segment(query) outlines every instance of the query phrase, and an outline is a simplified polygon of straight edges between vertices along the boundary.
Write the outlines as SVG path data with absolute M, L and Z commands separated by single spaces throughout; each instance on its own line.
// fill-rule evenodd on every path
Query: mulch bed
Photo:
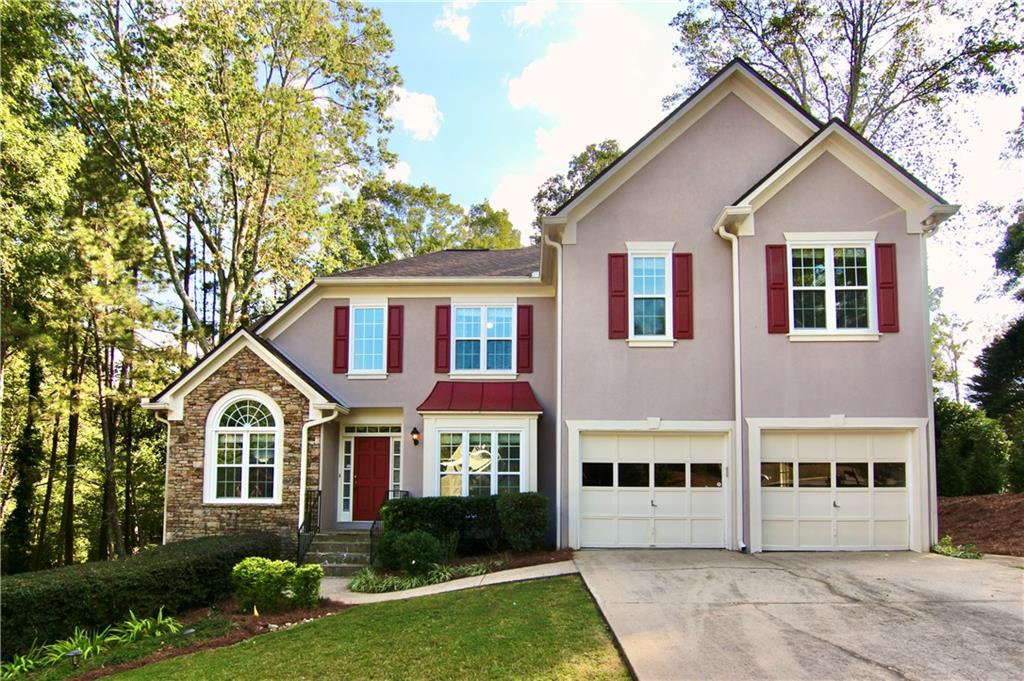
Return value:
M 281 613 L 253 615 L 242 610 L 233 599 L 209 607 L 205 607 L 186 612 L 177 617 L 184 628 L 204 618 L 215 614 L 230 621 L 233 625 L 229 632 L 223 636 L 197 641 L 188 647 L 167 646 L 147 656 L 114 665 L 105 666 L 85 672 L 74 679 L 88 680 L 101 678 L 161 661 L 204 650 L 229 646 L 257 635 L 267 633 L 276 628 L 312 620 L 347 609 L 352 606 L 327 599 L 321 599 L 319 607 L 312 609 L 299 609 Z
M 570 549 L 562 549 L 558 550 L 549 550 L 521 553 L 501 553 L 463 557 L 455 559 L 450 563 L 459 565 L 463 564 L 482 563 L 488 564 L 497 563 L 501 564 L 499 570 L 503 570 L 571 560 L 574 552 Z
M 940 537 L 950 535 L 955 544 L 974 544 L 983 553 L 1019 556 L 1024 556 L 1024 493 L 939 498 L 938 520 Z

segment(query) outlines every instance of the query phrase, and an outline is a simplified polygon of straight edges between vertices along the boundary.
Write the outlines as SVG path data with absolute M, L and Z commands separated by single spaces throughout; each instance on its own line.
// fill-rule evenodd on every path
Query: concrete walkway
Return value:
M 1021 679 L 1024 664 L 1024 562 L 1010 558 L 961 560 L 929 554 L 897 553 L 777 553 L 752 555 L 712 550 L 577 551 L 573 559 L 612 628 L 639 679 L 817 679 Z
M 350 577 L 324 577 L 321 582 L 321 596 L 347 604 L 362 604 L 406 599 L 497 584 L 537 579 L 578 573 L 578 569 L 572 560 L 564 561 L 499 571 L 480 576 L 463 578 L 439 584 L 401 591 L 375 594 L 351 592 L 348 588 Z

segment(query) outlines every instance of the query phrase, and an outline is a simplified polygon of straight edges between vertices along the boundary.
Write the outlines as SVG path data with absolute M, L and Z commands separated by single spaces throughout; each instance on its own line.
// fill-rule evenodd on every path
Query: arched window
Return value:
M 211 412 L 211 420 L 208 424 L 208 475 L 206 493 L 206 501 L 266 503 L 278 501 L 280 497 L 281 439 L 281 416 L 276 404 L 264 396 L 248 392 L 225 396 Z

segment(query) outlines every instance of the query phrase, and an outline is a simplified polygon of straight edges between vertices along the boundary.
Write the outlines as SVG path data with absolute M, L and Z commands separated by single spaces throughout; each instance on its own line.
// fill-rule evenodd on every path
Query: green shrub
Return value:
M 496 497 L 408 497 L 388 501 L 381 510 L 382 525 L 386 531 L 405 532 L 420 530 L 428 533 L 443 542 L 451 541 L 453 535 L 457 536 L 457 554 L 470 555 L 486 552 L 494 552 L 500 547 L 501 531 L 496 508 Z
M 939 554 L 956 558 L 967 559 L 981 559 L 982 553 L 978 551 L 974 544 L 960 545 L 954 545 L 950 536 L 946 535 L 936 544 L 932 546 L 932 552 Z
M 130 611 L 128 619 L 111 629 L 108 639 L 119 644 L 129 644 L 146 637 L 160 637 L 166 634 L 177 634 L 181 629 L 181 625 L 176 619 L 170 616 L 165 616 L 162 607 L 155 617 L 147 618 L 140 618 Z
M 379 575 L 369 567 L 363 569 L 354 575 L 349 585 L 349 589 L 354 592 L 371 593 L 381 593 L 405 590 L 449 581 L 455 579 L 472 576 L 480 576 L 489 572 L 489 566 L 482 563 L 475 563 L 463 565 L 433 565 L 430 570 L 423 574 L 405 576 L 395 575 Z
M 1002 426 L 999 422 L 986 416 L 983 411 L 939 397 L 935 403 L 935 428 L 937 459 L 937 483 L 939 496 L 954 496 L 990 494 L 1002 492 L 1006 483 L 1008 456 L 1010 445 Z
M 297 568 L 293 577 L 290 589 L 292 593 L 292 601 L 295 606 L 303 608 L 314 608 L 318 605 L 320 597 L 320 584 L 325 572 L 320 564 L 306 564 Z
M 509 546 L 516 551 L 527 551 L 536 550 L 543 540 L 548 520 L 548 503 L 546 498 L 538 493 L 503 494 L 497 498 L 496 506 L 503 535 Z
M 422 530 L 415 530 L 408 532 L 396 532 L 388 530 L 382 535 L 378 554 L 381 563 L 385 568 L 393 570 L 403 570 L 412 575 L 422 574 L 428 571 L 431 567 L 442 559 L 443 553 L 440 541 L 430 534 Z
M 296 571 L 295 563 L 284 560 L 272 560 L 261 557 L 250 557 L 241 561 L 233 567 L 232 576 L 236 599 L 244 609 L 249 610 L 254 607 L 261 611 L 272 612 L 280 610 L 289 603 L 286 592 L 289 588 Z
M 7 658 L 29 649 L 35 641 L 42 643 L 67 638 L 77 628 L 95 630 L 123 621 L 132 611 L 140 616 L 156 615 L 163 606 L 169 614 L 211 604 L 232 594 L 231 571 L 236 563 L 248 556 L 277 557 L 280 551 L 280 538 L 269 533 L 204 538 L 173 543 L 147 550 L 125 560 L 89 563 L 5 577 L 0 584 L 0 619 L 3 623 L 3 656 Z

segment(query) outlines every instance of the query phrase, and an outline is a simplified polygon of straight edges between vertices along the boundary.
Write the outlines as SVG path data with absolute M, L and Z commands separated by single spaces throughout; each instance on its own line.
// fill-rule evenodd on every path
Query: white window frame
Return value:
M 230 392 L 219 399 L 210 410 L 206 423 L 204 471 L 203 503 L 217 505 L 281 505 L 283 477 L 283 446 L 284 424 L 283 414 L 276 402 L 267 395 L 259 391 L 244 389 Z M 216 497 L 217 449 L 218 434 L 235 432 L 248 434 L 263 432 L 274 434 L 274 495 L 269 498 L 248 498 L 248 477 L 250 465 L 248 463 L 249 437 L 243 437 L 242 470 L 242 497 L 233 498 L 220 498 Z M 273 428 L 240 429 L 218 427 L 224 412 L 231 404 L 244 399 L 260 402 L 269 409 L 276 423 Z
M 787 251 L 787 302 L 791 337 L 821 338 L 821 339 L 846 337 L 869 340 L 878 338 L 877 285 L 877 277 L 875 259 L 875 244 L 876 232 L 854 232 L 850 233 L 786 233 Z M 834 251 L 843 248 L 864 248 L 866 252 L 868 308 L 868 326 L 863 328 L 837 328 L 836 290 L 856 289 L 861 287 L 836 287 L 835 278 Z M 820 287 L 795 287 L 793 272 L 793 249 L 823 249 L 826 268 L 825 300 L 826 308 L 826 327 L 810 329 L 795 327 L 794 300 L 794 290 L 821 290 Z
M 387 377 L 388 330 L 388 300 L 350 300 L 348 358 L 348 378 L 382 378 Z M 379 369 L 355 369 L 355 350 L 357 341 L 356 328 L 356 310 L 381 309 L 383 314 L 383 336 L 381 365 Z
M 517 372 L 517 305 L 515 301 L 507 302 L 453 302 L 452 307 L 450 342 L 450 375 L 455 376 L 515 376 Z M 497 308 L 511 308 L 511 338 L 500 338 L 495 340 L 511 340 L 511 360 L 509 369 L 487 369 L 487 310 Z M 480 344 L 480 367 L 475 369 L 456 369 L 456 345 L 458 340 L 478 340 Z M 457 333 L 457 314 L 459 309 L 480 309 L 480 336 L 474 337 L 460 337 Z
M 484 475 L 484 473 L 472 473 L 469 469 L 469 435 L 490 435 L 490 451 L 492 456 L 490 469 L 487 473 L 490 478 L 490 495 L 498 494 L 498 480 L 501 475 L 510 477 L 514 475 L 519 478 L 519 492 L 529 491 L 526 477 L 525 452 L 524 447 L 527 439 L 525 431 L 518 429 L 494 429 L 483 427 L 475 429 L 440 429 L 437 433 L 435 449 L 435 459 L 436 489 L 441 495 L 441 483 L 442 473 L 440 467 L 441 459 L 440 455 L 441 441 L 442 436 L 447 434 L 460 435 L 462 439 L 460 445 L 463 451 L 463 465 L 460 473 L 461 479 L 461 497 L 469 497 L 469 475 Z M 497 454 L 498 446 L 498 435 L 513 434 L 519 436 L 519 471 L 515 473 L 500 473 L 498 466 Z
M 626 242 L 628 263 L 627 273 L 628 307 L 628 341 L 673 341 L 673 291 L 672 287 L 673 271 L 673 261 L 672 256 L 675 242 Z M 657 295 L 638 295 L 634 290 L 634 259 L 639 258 L 662 258 L 665 264 L 664 285 L 664 292 L 661 296 L 665 302 L 665 333 L 657 335 L 640 335 L 635 333 L 634 302 L 637 297 L 648 298 L 657 298 Z
M 538 459 L 537 446 L 539 413 L 525 413 L 515 412 L 488 414 L 454 414 L 446 413 L 427 413 L 423 415 L 422 474 L 423 496 L 440 496 L 440 432 L 479 433 L 520 433 L 520 491 L 538 491 Z

